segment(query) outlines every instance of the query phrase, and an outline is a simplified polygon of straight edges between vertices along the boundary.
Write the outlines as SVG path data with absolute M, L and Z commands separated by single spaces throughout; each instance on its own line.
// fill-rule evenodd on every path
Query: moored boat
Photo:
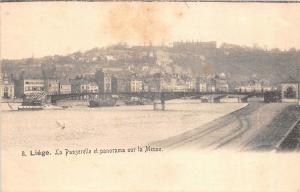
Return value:
M 115 106 L 116 102 L 116 100 L 114 99 L 99 99 L 97 100 L 90 100 L 89 103 L 89 107 L 108 107 Z
M 130 101 L 125 101 L 125 104 L 128 105 L 144 105 L 144 102 L 139 100 L 138 101 L 128 100 Z
M 144 105 L 144 103 L 143 99 L 136 97 L 131 97 L 130 100 L 125 101 L 125 104 L 128 105 Z
M 24 95 L 22 105 L 18 107 L 18 111 L 19 110 L 25 111 L 24 110 L 28 111 L 37 110 L 42 110 L 44 108 L 45 100 L 45 92 L 35 92 L 37 93 L 33 93 L 30 95 Z

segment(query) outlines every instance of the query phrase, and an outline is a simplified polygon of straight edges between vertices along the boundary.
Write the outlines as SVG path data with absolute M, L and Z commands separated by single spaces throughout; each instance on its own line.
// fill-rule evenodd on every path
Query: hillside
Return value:
M 62 56 L 61 55 L 49 56 L 41 58 L 30 58 L 18 60 L 2 60 L 2 70 L 17 77 L 23 71 L 38 77 L 47 74 L 48 77 L 54 76 L 60 78 L 74 77 L 74 76 L 85 73 L 93 73 L 98 68 L 107 68 L 112 71 L 126 71 L 129 67 L 133 68 L 138 72 L 141 68 L 146 67 L 150 68 L 160 65 L 159 70 L 166 72 L 169 67 L 173 73 L 175 68 L 183 73 L 189 71 L 194 76 L 223 72 L 229 74 L 232 81 L 239 81 L 248 79 L 254 75 L 259 78 L 267 79 L 274 83 L 283 81 L 290 76 L 297 77 L 297 64 L 300 69 L 300 51 L 293 49 L 286 51 L 281 51 L 277 49 L 269 50 L 265 50 L 257 48 L 242 47 L 237 45 L 228 48 L 224 46 L 218 47 L 205 47 L 187 48 L 165 47 L 159 46 L 155 47 L 149 46 L 144 47 L 142 46 L 129 47 L 124 45 L 117 45 L 106 48 L 96 48 L 83 52 L 78 52 Z

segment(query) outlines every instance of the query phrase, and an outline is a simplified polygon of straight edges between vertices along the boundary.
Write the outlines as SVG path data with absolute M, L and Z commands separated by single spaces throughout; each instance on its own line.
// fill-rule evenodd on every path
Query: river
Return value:
M 140 145 L 145 145 L 151 142 L 168 138 L 198 127 L 211 121 L 241 108 L 245 106 L 245 103 L 201 103 L 196 100 L 174 100 L 166 102 L 166 111 L 153 111 L 153 105 L 135 106 L 127 106 L 95 108 L 82 107 L 78 107 L 60 110 L 22 111 L 15 111 L 7 110 L 6 102 L 1 104 L 2 113 L 1 118 L 1 124 L 2 130 L 1 139 L 3 149 L 8 149 L 15 148 L 20 150 L 37 148 L 40 149 L 45 149 L 61 147 L 99 147 L 103 148 L 110 147 L 128 147 Z

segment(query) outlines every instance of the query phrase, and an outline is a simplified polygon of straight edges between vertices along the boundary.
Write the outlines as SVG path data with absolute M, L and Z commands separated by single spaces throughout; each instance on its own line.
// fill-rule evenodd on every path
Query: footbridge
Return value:
M 206 96 L 212 98 L 221 98 L 230 95 L 242 95 L 246 97 L 244 98 L 247 98 L 255 96 L 260 97 L 264 96 L 264 93 L 256 92 L 249 93 L 235 92 L 198 92 L 194 91 L 180 92 L 176 92 L 162 91 L 160 92 L 120 92 L 116 93 L 110 92 L 103 93 L 93 92 L 87 92 L 75 93 L 61 94 L 47 95 L 48 100 L 50 100 L 52 104 L 53 103 L 60 100 L 92 100 L 98 98 L 116 97 L 119 98 L 129 98 L 134 97 L 148 99 L 153 101 L 158 100 L 164 101 L 188 97 L 199 98 Z

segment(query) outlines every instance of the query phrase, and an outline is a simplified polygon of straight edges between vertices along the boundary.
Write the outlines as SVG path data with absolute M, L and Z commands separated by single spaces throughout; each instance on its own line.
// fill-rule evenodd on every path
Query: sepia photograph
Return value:
M 1 186 L 3 191 L 284 191 L 300 192 L 300 53 L 300 4 L 296 3 L 228 2 L 0 2 L 0 51 L 1 73 L 0 77 L 1 143 Z M 138 178 L 137 184 L 128 177 Z M 251 179 L 247 181 L 240 181 L 246 177 Z

